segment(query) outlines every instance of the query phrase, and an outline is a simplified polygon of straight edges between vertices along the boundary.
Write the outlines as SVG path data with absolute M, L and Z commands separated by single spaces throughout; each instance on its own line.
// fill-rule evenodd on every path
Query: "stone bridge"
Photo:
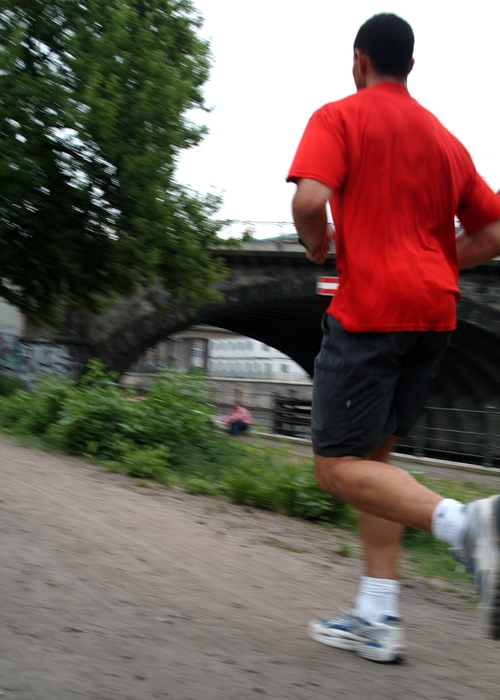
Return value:
M 181 304 L 173 303 L 162 289 L 151 290 L 128 300 L 120 300 L 99 316 L 68 312 L 62 330 L 43 330 L 43 339 L 54 347 L 65 348 L 65 352 L 80 366 L 92 357 L 100 357 L 111 369 L 122 373 L 150 347 L 174 333 L 198 323 L 207 323 L 249 336 L 276 348 L 291 357 L 309 373 L 313 374 L 313 364 L 321 339 L 320 320 L 329 300 L 316 294 L 316 277 L 320 274 L 334 274 L 335 257 L 331 255 L 322 269 L 306 260 L 302 249 L 296 243 L 246 243 L 239 249 L 221 249 L 214 254 L 225 259 L 230 274 L 220 287 L 225 299 L 219 304 L 205 305 L 193 312 Z M 444 358 L 430 404 L 458 408 L 482 408 L 487 405 L 500 406 L 500 290 L 499 271 L 500 259 L 460 275 L 462 295 L 458 308 L 458 327 Z M 40 343 L 40 330 L 28 332 L 28 340 Z

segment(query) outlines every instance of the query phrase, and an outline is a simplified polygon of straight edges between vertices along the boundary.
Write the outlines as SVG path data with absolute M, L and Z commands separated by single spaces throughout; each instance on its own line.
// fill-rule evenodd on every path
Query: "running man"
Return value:
M 399 661 L 404 655 L 404 631 L 398 608 L 399 584 L 396 571 L 403 526 L 412 526 L 429 532 L 451 545 L 475 578 L 482 601 L 488 635 L 500 639 L 500 502 L 497 496 L 466 505 L 444 498 L 419 484 L 412 476 L 388 463 L 398 437 L 406 436 L 419 414 L 456 321 L 458 269 L 480 264 L 500 255 L 500 200 L 479 177 L 466 150 L 434 117 L 408 95 L 407 77 L 413 67 L 414 35 L 408 23 L 393 14 L 378 14 L 362 25 L 355 39 L 353 73 L 357 94 L 322 107 L 311 116 L 287 178 L 298 185 L 293 201 L 293 219 L 309 260 L 320 264 L 326 259 L 332 234 L 326 218 L 326 205 L 329 201 L 334 221 L 339 287 L 323 319 L 323 343 L 315 362 L 312 426 L 316 481 L 328 494 L 353 505 L 358 511 L 366 565 L 351 612 L 332 620 L 312 620 L 308 630 L 313 639 L 331 646 L 351 650 L 365 658 L 381 662 Z M 455 215 L 461 222 L 465 232 L 455 237 Z

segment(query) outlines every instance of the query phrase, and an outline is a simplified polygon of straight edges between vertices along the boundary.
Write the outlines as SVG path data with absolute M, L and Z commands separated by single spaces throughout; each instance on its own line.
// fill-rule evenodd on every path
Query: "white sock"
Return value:
M 462 545 L 468 529 L 469 523 L 469 519 L 465 512 L 465 506 L 461 503 L 455 500 L 445 498 L 437 505 L 432 516 L 432 533 L 436 538 L 445 542 L 454 547 L 459 547 Z
M 362 576 L 360 580 L 360 585 L 354 607 L 357 612 L 369 622 L 380 622 L 387 616 L 399 617 L 398 608 L 398 604 L 400 584 L 397 580 L 374 578 Z

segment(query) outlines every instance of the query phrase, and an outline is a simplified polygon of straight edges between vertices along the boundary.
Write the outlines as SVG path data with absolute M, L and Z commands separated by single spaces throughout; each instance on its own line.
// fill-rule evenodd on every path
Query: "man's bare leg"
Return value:
M 361 579 L 358 593 L 355 603 L 355 608 L 363 618 L 371 622 L 382 620 L 388 615 L 398 617 L 399 583 L 397 579 L 397 567 L 400 550 L 401 536 L 404 528 L 401 524 L 359 511 L 359 520 L 362 540 L 365 556 L 365 574 Z M 390 438 L 382 445 L 364 459 L 389 464 L 390 454 L 396 443 L 396 438 Z
M 361 536 L 366 562 L 365 575 L 373 578 L 397 580 L 397 563 L 399 558 L 401 537 L 404 528 L 402 525 L 359 511 L 359 518 Z
M 339 457 L 326 457 L 315 455 L 315 474 L 318 485 L 331 496 L 350 504 L 367 515 L 405 525 L 411 526 L 430 532 L 433 512 L 442 499 L 441 496 L 420 484 L 409 474 L 403 470 L 385 462 L 351 456 Z M 395 439 L 391 438 L 369 457 L 376 457 L 393 444 Z
M 312 620 L 309 625 L 309 635 L 317 641 L 344 649 L 355 649 L 360 656 L 377 661 L 392 662 L 401 659 L 404 654 L 404 629 L 398 611 L 399 584 L 396 571 L 403 525 L 372 514 L 358 508 L 360 527 L 366 562 L 365 575 L 361 577 L 357 595 L 353 603 L 354 615 L 349 614 L 326 622 L 322 620 Z M 388 466 L 390 453 L 396 442 L 396 438 L 391 438 L 364 458 L 371 469 Z M 329 465 L 316 464 L 317 474 L 329 473 Z M 371 630 L 375 629 L 379 635 L 383 624 L 383 637 L 370 638 Z M 359 643 L 360 636 L 366 635 L 366 643 Z
M 366 560 L 365 575 L 372 578 L 397 580 L 397 563 L 399 558 L 401 537 L 404 529 L 400 523 L 389 521 L 359 510 L 359 521 L 363 546 Z M 390 455 L 397 441 L 396 437 L 391 437 L 377 449 L 368 455 L 364 459 L 389 464 Z

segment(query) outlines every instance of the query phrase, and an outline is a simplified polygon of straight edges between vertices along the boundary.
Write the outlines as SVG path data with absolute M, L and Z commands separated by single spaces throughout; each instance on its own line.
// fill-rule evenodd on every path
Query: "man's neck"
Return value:
M 401 78 L 401 79 L 391 76 L 384 76 L 376 74 L 372 74 L 374 75 L 367 77 L 367 86 L 368 88 L 382 82 L 389 82 L 401 85 L 407 89 L 407 78 Z

